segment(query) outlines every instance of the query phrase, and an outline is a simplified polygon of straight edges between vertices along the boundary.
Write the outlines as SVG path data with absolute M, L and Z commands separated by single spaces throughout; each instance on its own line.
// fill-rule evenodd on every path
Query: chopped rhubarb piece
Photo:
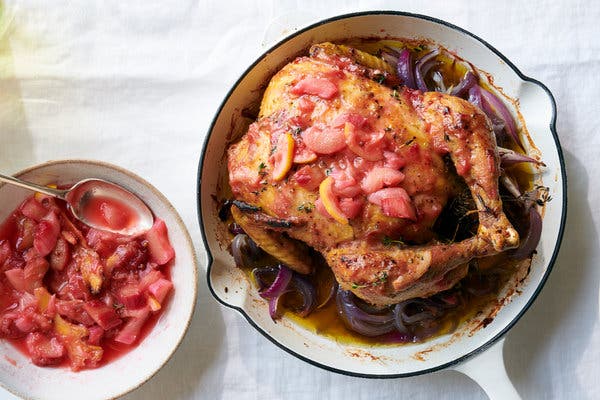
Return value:
M 4 272 L 9 282 L 13 287 L 15 289 L 22 292 L 26 291 L 26 286 L 24 277 L 24 273 L 23 269 L 17 268 L 9 270 Z
M 364 205 L 364 200 L 361 198 L 339 198 L 339 207 L 344 216 L 350 219 L 354 218 L 358 216 L 362 210 Z
M 134 284 L 130 284 L 120 288 L 116 294 L 117 299 L 128 309 L 138 309 L 146 305 L 146 299 L 142 291 L 138 285 Z
M 91 228 L 88 231 L 85 237 L 88 245 L 102 257 L 107 257 L 114 251 L 116 247 L 124 241 L 123 238 L 118 235 L 112 233 Z
M 351 122 L 346 122 L 344 128 L 344 134 L 347 146 L 352 152 L 366 160 L 371 161 L 377 161 L 383 159 L 384 142 L 383 140 L 385 136 L 384 132 L 359 132 Z
M 166 297 L 173 287 L 172 282 L 166 279 L 162 278 L 148 286 L 148 292 L 162 305 Z
M 152 284 L 158 281 L 159 280 L 164 278 L 164 275 L 158 270 L 149 270 L 146 274 L 142 276 L 140 281 L 139 286 L 141 290 L 145 290 Z
M 19 220 L 18 225 L 18 236 L 16 242 L 16 249 L 19 251 L 23 251 L 30 248 L 34 245 L 34 240 L 36 228 L 36 223 L 31 219 L 25 217 Z
M 77 266 L 84 280 L 89 287 L 92 293 L 95 294 L 99 292 L 104 280 L 103 273 L 104 269 L 99 256 L 95 251 L 85 248 L 81 246 L 77 246 L 73 253 L 73 260 Z
M 114 308 L 108 306 L 104 303 L 98 300 L 92 300 L 85 303 L 83 307 L 86 311 L 91 317 L 102 329 L 107 330 L 111 329 L 121 324 L 122 321 L 117 314 Z
M 156 218 L 155 222 L 151 229 L 145 234 L 145 237 L 148 242 L 148 248 L 150 256 L 150 260 L 159 265 L 163 265 L 167 263 L 176 255 L 170 243 L 168 237 L 168 233 L 166 225 L 163 220 Z
M 28 334 L 26 340 L 26 346 L 34 364 L 41 366 L 50 365 L 54 365 L 60 363 L 66 354 L 66 350 L 63 344 L 55 337 L 49 337 L 41 333 L 35 332 Z
M 73 273 L 67 277 L 66 284 L 64 280 L 60 281 L 60 285 L 57 291 L 61 298 L 69 298 L 81 300 L 88 300 L 91 296 L 90 291 L 86 282 L 83 278 L 80 273 Z
M 314 168 L 308 165 L 305 165 L 296 171 L 293 175 L 292 179 L 296 181 L 298 185 L 310 191 L 311 191 L 319 187 L 319 185 L 325 176 L 319 168 Z
M 11 254 L 10 242 L 7 240 L 0 240 L 0 267 L 10 258 Z
M 47 214 L 48 210 L 39 202 L 33 197 L 29 197 L 26 201 L 22 203 L 19 209 L 22 214 L 27 217 L 37 222 L 41 221 Z
M 376 167 L 369 171 L 361 183 L 361 188 L 365 193 L 369 194 L 381 189 L 386 186 L 395 186 L 404 180 L 404 174 L 401 172 L 391 168 L 381 167 Z
M 50 254 L 50 267 L 54 270 L 58 271 L 62 271 L 67 265 L 70 260 L 71 251 L 70 250 L 69 244 L 63 237 L 59 237 L 56 243 L 55 247 Z
M 128 243 L 119 245 L 114 251 L 106 260 L 105 276 L 109 277 L 114 269 L 123 268 L 136 269 L 146 262 L 147 256 L 142 250 L 138 242 L 133 241 Z
M 384 214 L 388 216 L 416 220 L 416 213 L 410 197 L 404 189 L 399 187 L 395 187 L 393 188 L 385 188 L 371 194 L 368 197 L 369 202 L 381 206 Z
M 35 229 L 33 245 L 41 257 L 48 255 L 55 247 L 60 231 L 60 221 L 54 212 L 49 212 L 38 224 Z
M 141 329 L 144 324 L 150 315 L 150 309 L 147 307 L 139 311 L 137 315 L 130 318 L 123 327 L 117 335 L 114 340 L 117 342 L 129 345 L 134 343 L 138 337 Z
M 97 346 L 100 345 L 100 342 L 104 335 L 105 330 L 100 327 L 100 326 L 95 325 L 93 326 L 88 328 L 89 333 L 88 338 L 87 340 L 88 344 Z
M 317 159 L 317 154 L 311 150 L 310 150 L 304 145 L 300 146 L 296 146 L 293 159 L 293 163 L 302 164 L 311 163 Z
M 332 80 L 324 78 L 306 77 L 295 84 L 291 90 L 291 93 L 299 96 L 304 94 L 315 95 L 324 99 L 331 99 L 338 94 L 338 87 Z
M 29 293 L 34 293 L 34 289 L 38 287 L 42 286 L 42 281 L 45 275 L 49 268 L 48 262 L 44 258 L 38 257 L 27 262 L 27 263 L 24 269 L 24 278 L 26 289 Z
M 56 313 L 61 316 L 65 317 L 72 321 L 78 322 L 87 326 L 90 326 L 94 324 L 94 321 L 84 308 L 84 301 L 80 300 L 56 300 Z
M 126 205 L 111 198 L 98 200 L 102 202 L 99 206 L 102 218 L 106 223 L 105 225 L 113 229 L 123 229 L 130 225 L 132 220 L 132 212 Z
M 408 219 L 416 221 L 416 216 L 414 208 L 411 202 L 402 197 L 394 197 L 390 198 L 386 198 L 382 200 L 382 209 L 384 214 L 388 216 Z
M 342 150 L 346 147 L 344 132 L 340 129 L 325 127 L 312 126 L 304 131 L 301 135 L 304 143 L 309 149 L 316 153 L 323 154 L 332 154 Z
M 60 220 L 63 226 L 63 231 L 61 233 L 66 240 L 74 246 L 78 241 L 83 244 L 87 243 L 85 238 L 80 230 L 69 218 L 65 212 L 61 211 L 60 214 Z

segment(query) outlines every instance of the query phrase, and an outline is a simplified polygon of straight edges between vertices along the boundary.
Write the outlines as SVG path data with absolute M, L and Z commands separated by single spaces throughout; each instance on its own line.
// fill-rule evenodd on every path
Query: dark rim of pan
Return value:
M 537 80 L 524 75 L 508 58 L 484 40 L 463 28 L 439 19 L 424 15 L 405 12 L 391 11 L 368 11 L 345 14 L 323 20 L 297 31 L 267 50 L 252 64 L 245 71 L 228 92 L 215 115 L 205 139 L 202 152 L 199 161 L 197 177 L 197 210 L 201 233 L 208 259 L 207 278 L 208 286 L 214 298 L 223 305 L 241 313 L 250 324 L 264 336 L 276 345 L 294 356 L 308 363 L 326 370 L 349 376 L 378 379 L 408 377 L 438 371 L 460 363 L 484 351 L 495 343 L 507 333 L 532 305 L 545 283 L 557 258 L 565 227 L 567 206 L 567 179 L 564 159 L 558 136 L 556 132 L 556 120 L 557 112 L 555 100 L 551 92 L 544 84 Z M 393 374 L 367 374 L 352 372 L 322 364 L 295 352 L 288 348 L 258 326 L 242 308 L 224 302 L 215 292 L 211 284 L 210 277 L 212 266 L 214 260 L 208 243 L 202 217 L 201 190 L 202 169 L 210 136 L 219 115 L 228 99 L 248 73 L 270 53 L 291 39 L 311 29 L 340 20 L 369 15 L 395 15 L 419 19 L 442 25 L 467 35 L 476 40 L 501 59 L 524 81 L 534 83 L 543 89 L 551 100 L 552 108 L 552 117 L 549 126 L 557 149 L 561 170 L 563 196 L 562 213 L 557 240 L 545 273 L 536 288 L 530 300 L 508 324 L 495 337 L 480 345 L 477 349 L 457 357 L 453 360 L 444 364 L 407 373 Z

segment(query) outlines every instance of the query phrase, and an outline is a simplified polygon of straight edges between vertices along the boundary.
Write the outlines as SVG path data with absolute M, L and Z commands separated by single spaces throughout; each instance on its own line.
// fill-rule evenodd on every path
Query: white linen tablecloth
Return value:
M 229 87 L 258 54 L 267 22 L 289 9 L 305 10 L 321 18 L 346 12 L 369 9 L 393 9 L 426 14 L 454 23 L 485 39 L 512 60 L 524 73 L 545 83 L 555 95 L 558 106 L 557 128 L 568 165 L 569 201 L 568 224 L 558 262 L 538 300 L 508 335 L 504 355 L 510 377 L 524 399 L 600 399 L 599 270 L 599 212 L 600 124 L 600 1 L 443 1 L 257 1 L 83 1 L 4 1 L 5 14 L 0 27 L 0 172 L 11 173 L 46 160 L 65 158 L 92 158 L 118 164 L 150 180 L 173 202 L 188 226 L 204 268 L 206 260 L 196 216 L 196 171 L 202 143 L 211 119 Z M 202 270 L 198 304 L 191 328 L 173 359 L 150 381 L 125 398 L 130 399 L 431 399 L 486 399 L 484 392 L 471 380 L 456 372 L 443 372 L 411 378 L 388 380 L 368 380 L 343 376 L 321 370 L 285 353 L 255 331 L 240 315 L 217 304 L 209 294 Z M 0 389 L 0 399 L 14 398 Z

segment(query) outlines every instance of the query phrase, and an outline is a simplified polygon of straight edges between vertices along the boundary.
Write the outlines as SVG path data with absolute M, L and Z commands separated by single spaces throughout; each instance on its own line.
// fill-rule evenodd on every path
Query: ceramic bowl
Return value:
M 270 48 L 249 67 L 231 89 L 219 109 L 209 130 L 199 167 L 199 204 L 200 224 L 210 261 L 207 271 L 208 282 L 214 296 L 219 302 L 240 312 L 250 323 L 270 340 L 294 356 L 326 369 L 353 376 L 384 378 L 402 377 L 434 371 L 452 366 L 484 350 L 500 339 L 516 322 L 531 305 L 545 282 L 556 258 L 564 227 L 566 206 L 566 176 L 559 142 L 555 130 L 556 109 L 552 95 L 543 84 L 525 76 L 504 56 L 480 38 L 454 25 L 429 17 L 398 12 L 383 11 L 349 14 L 325 20 L 297 31 Z M 542 237 L 533 260 L 530 273 L 519 287 L 518 295 L 509 296 L 509 287 L 500 296 L 511 297 L 485 328 L 481 328 L 485 313 L 459 328 L 454 334 L 445 335 L 424 343 L 395 346 L 377 346 L 346 344 L 317 334 L 286 319 L 274 323 L 269 316 L 266 302 L 259 297 L 256 290 L 242 272 L 234 267 L 234 263 L 225 246 L 219 243 L 219 221 L 216 214 L 217 206 L 213 197 L 224 183 L 225 155 L 227 146 L 244 132 L 249 122 L 243 115 L 244 109 L 258 104 L 266 83 L 276 71 L 299 54 L 305 54 L 310 44 L 358 37 L 429 39 L 440 44 L 493 76 L 494 82 L 510 97 L 518 100 L 522 116 L 532 139 L 546 165 L 538 176 L 549 189 L 553 200 L 545 207 Z
M 74 398 L 97 399 L 116 398 L 136 388 L 152 377 L 169 359 L 180 343 L 190 323 L 195 304 L 197 285 L 197 261 L 190 237 L 184 224 L 177 212 L 165 197 L 149 183 L 134 174 L 116 166 L 101 162 L 82 160 L 66 160 L 49 162 L 29 168 L 14 175 L 37 184 L 71 184 L 85 178 L 101 178 L 121 185 L 139 196 L 155 214 L 165 221 L 176 256 L 171 271 L 174 290 L 172 297 L 155 326 L 145 339 L 134 349 L 121 357 L 99 368 L 72 372 L 67 368 L 44 368 L 35 366 L 29 359 L 5 341 L 0 340 L 0 384 L 9 391 L 24 398 L 61 400 Z M 0 221 L 4 220 L 32 192 L 5 184 L 0 184 Z

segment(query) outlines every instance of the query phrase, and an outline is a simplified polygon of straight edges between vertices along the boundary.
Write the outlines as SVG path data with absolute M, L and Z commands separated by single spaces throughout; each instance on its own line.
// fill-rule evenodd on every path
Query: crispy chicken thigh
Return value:
M 311 47 L 311 57 L 300 57 L 283 67 L 271 80 L 263 97 L 259 117 L 240 141 L 228 149 L 229 181 L 236 202 L 234 217 L 257 243 L 301 273 L 309 273 L 312 267 L 305 250 L 297 241 L 303 242 L 322 254 L 343 289 L 350 290 L 366 301 L 378 305 L 393 304 L 414 297 L 426 297 L 451 287 L 466 274 L 469 259 L 495 254 L 518 245 L 519 237 L 503 212 L 498 189 L 499 163 L 494 135 L 487 118 L 477 107 L 459 98 L 440 93 L 393 89 L 379 82 L 394 83 L 394 77 L 387 68 L 369 68 L 359 61 L 364 55 L 349 48 L 338 51 L 331 43 Z M 460 242 L 446 243 L 437 240 L 434 224 L 449 201 L 460 191 L 466 183 L 477 209 L 479 224 L 475 235 Z

